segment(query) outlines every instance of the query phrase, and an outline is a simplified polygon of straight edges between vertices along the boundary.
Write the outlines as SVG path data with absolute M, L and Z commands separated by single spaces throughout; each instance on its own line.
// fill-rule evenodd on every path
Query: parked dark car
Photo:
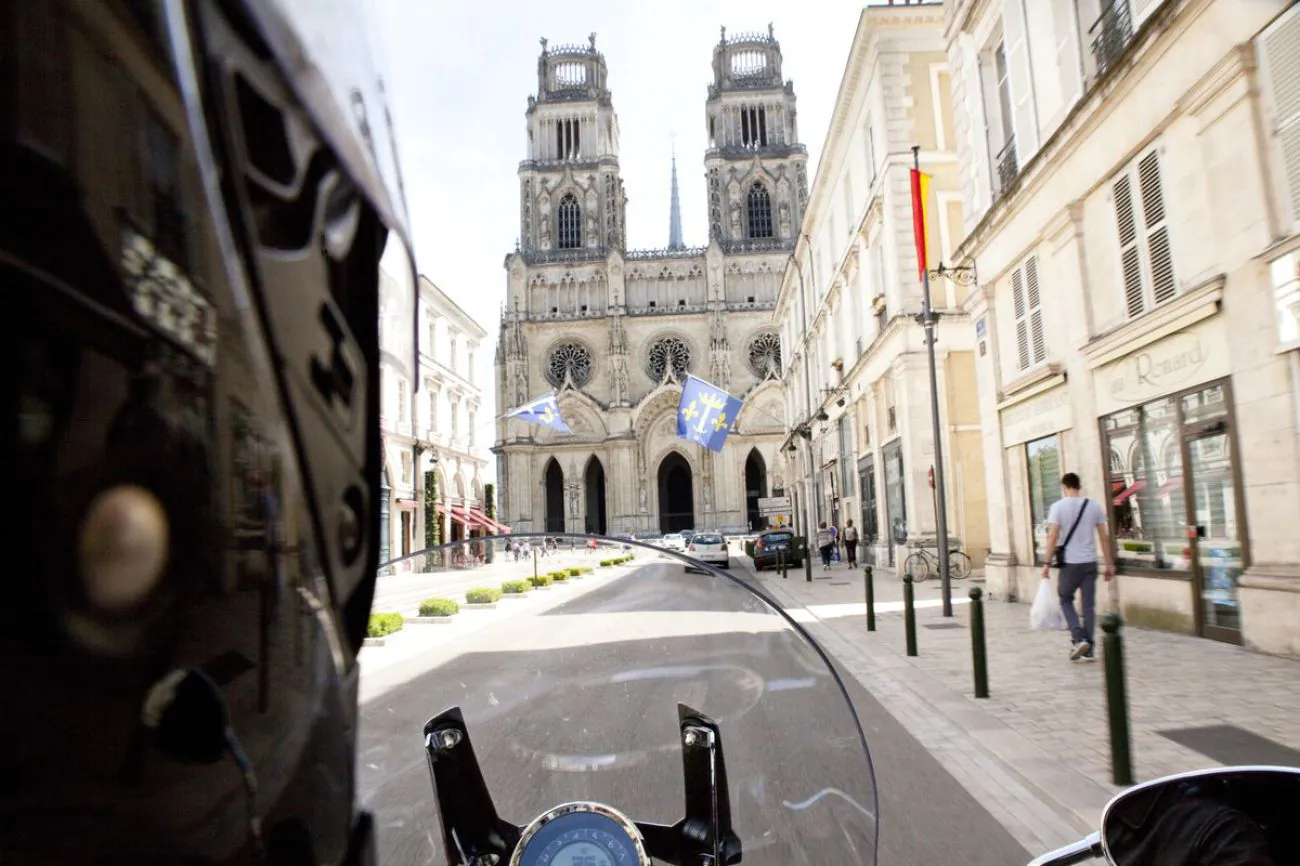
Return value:
M 754 544 L 753 560 L 756 570 L 778 566 L 778 552 L 783 551 L 784 561 L 791 567 L 801 567 L 806 552 L 803 538 L 785 530 L 770 530 L 760 534 Z

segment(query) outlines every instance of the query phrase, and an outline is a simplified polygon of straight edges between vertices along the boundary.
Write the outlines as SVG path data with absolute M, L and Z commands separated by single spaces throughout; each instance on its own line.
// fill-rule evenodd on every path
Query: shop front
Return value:
M 858 460 L 857 467 L 859 478 L 861 512 L 859 524 L 861 539 L 860 548 L 863 552 L 862 557 L 864 564 L 875 564 L 875 546 L 879 537 L 879 530 L 878 526 L 879 512 L 874 455 L 869 453 Z
M 1067 439 L 1073 426 L 1070 389 L 1059 375 L 1033 388 L 1031 392 L 1004 401 L 999 407 L 1002 444 L 1005 450 L 1007 476 L 1017 493 L 1009 504 L 1017 534 L 1013 542 L 1019 565 L 1015 570 L 1016 594 L 1021 597 L 1031 594 L 1037 578 L 1036 572 L 1045 561 L 1048 528 L 1047 517 L 1051 507 L 1061 496 L 1060 480 L 1067 467 Z
M 1231 643 L 1242 643 L 1240 581 L 1250 560 L 1230 369 L 1229 346 L 1222 322 L 1216 317 L 1165 337 L 1096 370 L 1096 391 L 1113 545 L 1121 581 L 1121 601 L 1127 618 L 1138 624 L 1179 630 Z
M 889 535 L 883 540 L 887 549 L 885 553 L 890 567 L 895 567 L 899 559 L 899 547 L 908 544 L 908 530 L 902 446 L 902 441 L 897 439 L 882 448 L 882 455 L 886 512 L 885 517 Z

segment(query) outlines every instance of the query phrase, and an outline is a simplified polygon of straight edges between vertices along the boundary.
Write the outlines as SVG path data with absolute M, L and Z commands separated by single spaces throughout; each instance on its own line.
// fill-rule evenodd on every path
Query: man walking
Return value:
M 848 519 L 843 534 L 843 541 L 845 548 L 847 562 L 850 568 L 856 568 L 857 564 L 857 550 L 859 538 L 858 531 L 855 526 L 852 519 Z
M 1069 471 L 1061 479 L 1062 498 L 1051 506 L 1047 520 L 1049 527 L 1042 577 L 1049 580 L 1050 567 L 1059 567 L 1058 597 L 1072 636 L 1071 660 L 1095 661 L 1095 644 L 1094 631 L 1098 541 L 1105 559 L 1105 580 L 1110 581 L 1116 572 L 1109 543 L 1105 512 L 1099 503 L 1081 496 L 1081 483 L 1078 474 Z M 1081 625 L 1073 602 L 1077 592 L 1082 594 L 1083 620 Z M 1056 556 L 1063 526 L 1066 531 L 1060 546 L 1060 557 Z

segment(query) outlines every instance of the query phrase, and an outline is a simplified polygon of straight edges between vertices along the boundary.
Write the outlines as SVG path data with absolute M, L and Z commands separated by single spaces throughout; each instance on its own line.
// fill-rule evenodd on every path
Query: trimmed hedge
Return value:
M 570 576 L 577 576 L 583 573 L 583 568 L 574 566 L 567 569 L 567 574 Z
M 459 609 L 458 603 L 454 600 L 442 598 L 432 598 L 422 601 L 419 607 L 419 616 L 424 617 L 448 617 L 457 613 Z
M 540 574 L 529 578 L 530 581 L 533 587 L 544 587 L 549 586 L 553 582 L 551 576 L 548 574 Z
M 404 617 L 398 613 L 374 613 L 370 615 L 367 630 L 367 637 L 376 638 L 383 637 L 398 631 L 404 626 Z
M 525 594 L 532 590 L 532 585 L 529 580 L 518 579 L 502 582 L 501 589 L 504 594 Z
M 502 594 L 500 590 L 491 588 L 474 588 L 466 591 L 466 600 L 468 604 L 484 604 L 495 603 L 500 599 Z
M 554 582 L 564 582 L 570 577 L 569 570 L 558 570 L 549 573 L 548 576 L 551 577 Z

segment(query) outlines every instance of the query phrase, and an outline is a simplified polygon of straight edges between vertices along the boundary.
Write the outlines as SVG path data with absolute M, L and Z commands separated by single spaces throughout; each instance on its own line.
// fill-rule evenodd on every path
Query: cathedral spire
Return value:
M 684 243 L 682 237 L 682 231 L 680 205 L 674 144 L 671 167 L 671 199 L 669 240 L 668 249 L 673 250 L 679 250 L 684 249 Z

